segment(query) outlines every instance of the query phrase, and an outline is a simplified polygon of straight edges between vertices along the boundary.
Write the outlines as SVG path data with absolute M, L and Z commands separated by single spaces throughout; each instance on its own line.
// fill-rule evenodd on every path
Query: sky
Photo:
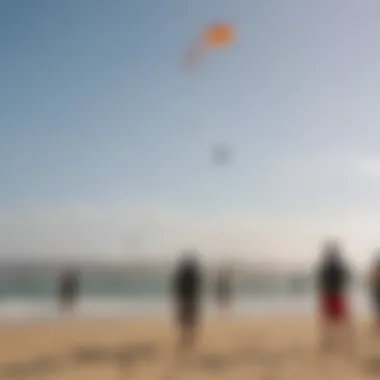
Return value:
M 379 1 L 373 0 L 285 0 L 139 0 L 2 0 L 0 9 L 0 257 L 72 258 L 126 261 L 134 257 L 153 259 L 172 257 L 183 247 L 198 249 L 208 257 L 307 262 L 317 256 L 321 241 L 327 237 L 339 238 L 350 259 L 358 263 L 366 263 L 380 244 L 380 126 L 380 49 Z M 194 70 L 183 70 L 181 62 L 186 50 L 203 28 L 219 21 L 228 22 L 237 29 L 237 43 L 223 49 L 207 52 Z M 229 145 L 233 157 L 227 166 L 213 165 L 212 148 L 219 143 Z

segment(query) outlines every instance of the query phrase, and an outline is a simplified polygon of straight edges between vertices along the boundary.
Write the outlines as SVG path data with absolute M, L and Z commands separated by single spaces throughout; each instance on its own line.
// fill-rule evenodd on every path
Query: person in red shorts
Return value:
M 351 331 L 350 309 L 348 297 L 348 289 L 351 277 L 349 268 L 344 261 L 340 252 L 340 246 L 335 242 L 331 241 L 325 244 L 322 261 L 317 272 L 317 283 L 319 295 L 319 304 L 321 317 L 322 337 L 322 350 L 326 351 L 341 345 L 347 348 L 352 348 L 352 341 L 348 341 L 352 336 Z

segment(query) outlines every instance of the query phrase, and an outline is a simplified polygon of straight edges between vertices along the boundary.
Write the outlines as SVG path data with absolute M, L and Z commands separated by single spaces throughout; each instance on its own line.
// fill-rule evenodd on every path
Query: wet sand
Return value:
M 213 318 L 205 322 L 202 328 L 200 341 L 194 352 L 181 360 L 174 360 L 173 351 L 175 341 L 174 326 L 166 319 L 127 319 L 114 321 L 84 320 L 57 322 L 46 324 L 0 325 L 0 379 L 76 380 L 119 379 L 147 380 L 204 379 L 261 379 L 332 379 L 371 379 L 380 377 L 380 341 L 376 348 L 370 338 L 368 322 L 362 321 L 357 324 L 357 343 L 355 357 L 350 359 L 343 355 L 322 358 L 317 351 L 318 336 L 315 321 L 306 318 L 254 317 L 236 317 L 228 319 Z

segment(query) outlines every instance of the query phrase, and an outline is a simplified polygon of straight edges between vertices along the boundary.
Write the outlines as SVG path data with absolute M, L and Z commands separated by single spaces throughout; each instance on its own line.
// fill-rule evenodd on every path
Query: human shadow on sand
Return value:
M 134 365 L 140 362 L 147 362 L 157 360 L 159 352 L 158 347 L 151 343 L 136 343 L 134 344 L 129 344 L 117 347 L 112 349 L 110 353 L 110 359 L 119 366 L 124 367 Z
M 84 365 L 97 363 L 101 362 L 104 363 L 106 362 L 115 363 L 119 365 L 126 366 L 134 364 L 139 361 L 146 361 L 155 359 L 158 354 L 158 350 L 153 343 L 135 343 L 133 344 L 129 344 L 113 347 L 106 347 L 102 345 L 96 345 L 84 346 L 74 349 L 70 356 L 71 357 L 71 361 L 77 365 Z
M 197 367 L 203 370 L 215 372 L 224 371 L 231 368 L 236 364 L 234 355 L 223 354 L 213 353 L 208 353 L 201 356 L 196 363 Z
M 76 365 L 84 365 L 97 363 L 102 362 L 106 362 L 110 357 L 110 349 L 102 345 L 98 345 L 92 344 L 94 345 L 89 345 L 77 347 L 73 349 L 73 350 L 69 355 L 70 361 Z
M 28 365 L 28 363 L 22 362 L 13 362 L 11 363 L 7 363 L 2 366 L 1 371 L 1 378 L 5 377 L 6 378 L 20 378 L 28 374 L 29 370 Z
M 67 355 L 54 356 L 46 355 L 41 355 L 30 360 L 7 363 L 3 364 L 0 368 L 0 379 L 22 379 L 29 376 L 50 375 L 71 367 L 84 366 L 98 364 L 106 364 L 117 365 L 123 367 L 134 365 L 138 363 L 155 360 L 159 353 L 158 349 L 154 344 L 148 343 L 137 343 L 111 347 L 97 344 L 76 347 Z
M 373 357 L 366 358 L 364 362 L 364 367 L 366 372 L 369 374 L 377 375 L 377 377 L 380 373 L 380 357 L 378 356 L 371 356 Z
M 278 368 L 290 357 L 300 358 L 301 357 L 302 348 L 292 347 L 276 351 L 268 350 L 255 346 L 239 348 L 230 353 L 211 353 L 203 354 L 192 360 L 186 364 L 184 369 L 192 371 L 195 370 L 199 370 L 211 372 L 219 372 L 242 366 L 258 366 L 267 368 L 271 370 Z
M 47 355 L 43 355 L 35 358 L 31 360 L 23 362 L 14 362 L 5 364 L 1 369 L 0 373 L 2 377 L 11 378 L 23 378 L 27 376 L 31 376 L 53 374 L 64 368 L 62 361 L 57 357 Z

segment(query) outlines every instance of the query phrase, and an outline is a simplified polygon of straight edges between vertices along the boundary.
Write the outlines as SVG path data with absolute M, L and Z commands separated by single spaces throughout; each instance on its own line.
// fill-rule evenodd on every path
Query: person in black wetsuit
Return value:
M 329 349 L 334 344 L 338 343 L 336 335 L 338 334 L 346 339 L 351 336 L 349 329 L 351 327 L 349 315 L 349 306 L 347 298 L 348 287 L 350 282 L 350 272 L 341 255 L 340 248 L 336 242 L 331 241 L 325 244 L 322 262 L 317 271 L 317 286 L 319 295 L 321 318 L 322 316 L 322 349 Z M 351 342 L 347 343 L 349 347 Z
M 380 334 L 380 255 L 379 253 L 376 259 L 372 266 L 370 273 L 370 296 L 374 314 L 375 318 L 375 322 L 374 325 L 376 334 Z
M 59 288 L 58 292 L 59 304 L 62 311 L 72 311 L 75 303 L 79 295 L 79 272 L 72 270 L 67 270 L 62 273 L 59 279 Z
M 203 279 L 201 267 L 195 255 L 191 253 L 186 253 L 180 261 L 175 271 L 173 281 L 173 291 L 176 320 L 180 329 L 179 352 L 192 347 L 195 343 L 201 310 L 201 300 L 203 284 Z

